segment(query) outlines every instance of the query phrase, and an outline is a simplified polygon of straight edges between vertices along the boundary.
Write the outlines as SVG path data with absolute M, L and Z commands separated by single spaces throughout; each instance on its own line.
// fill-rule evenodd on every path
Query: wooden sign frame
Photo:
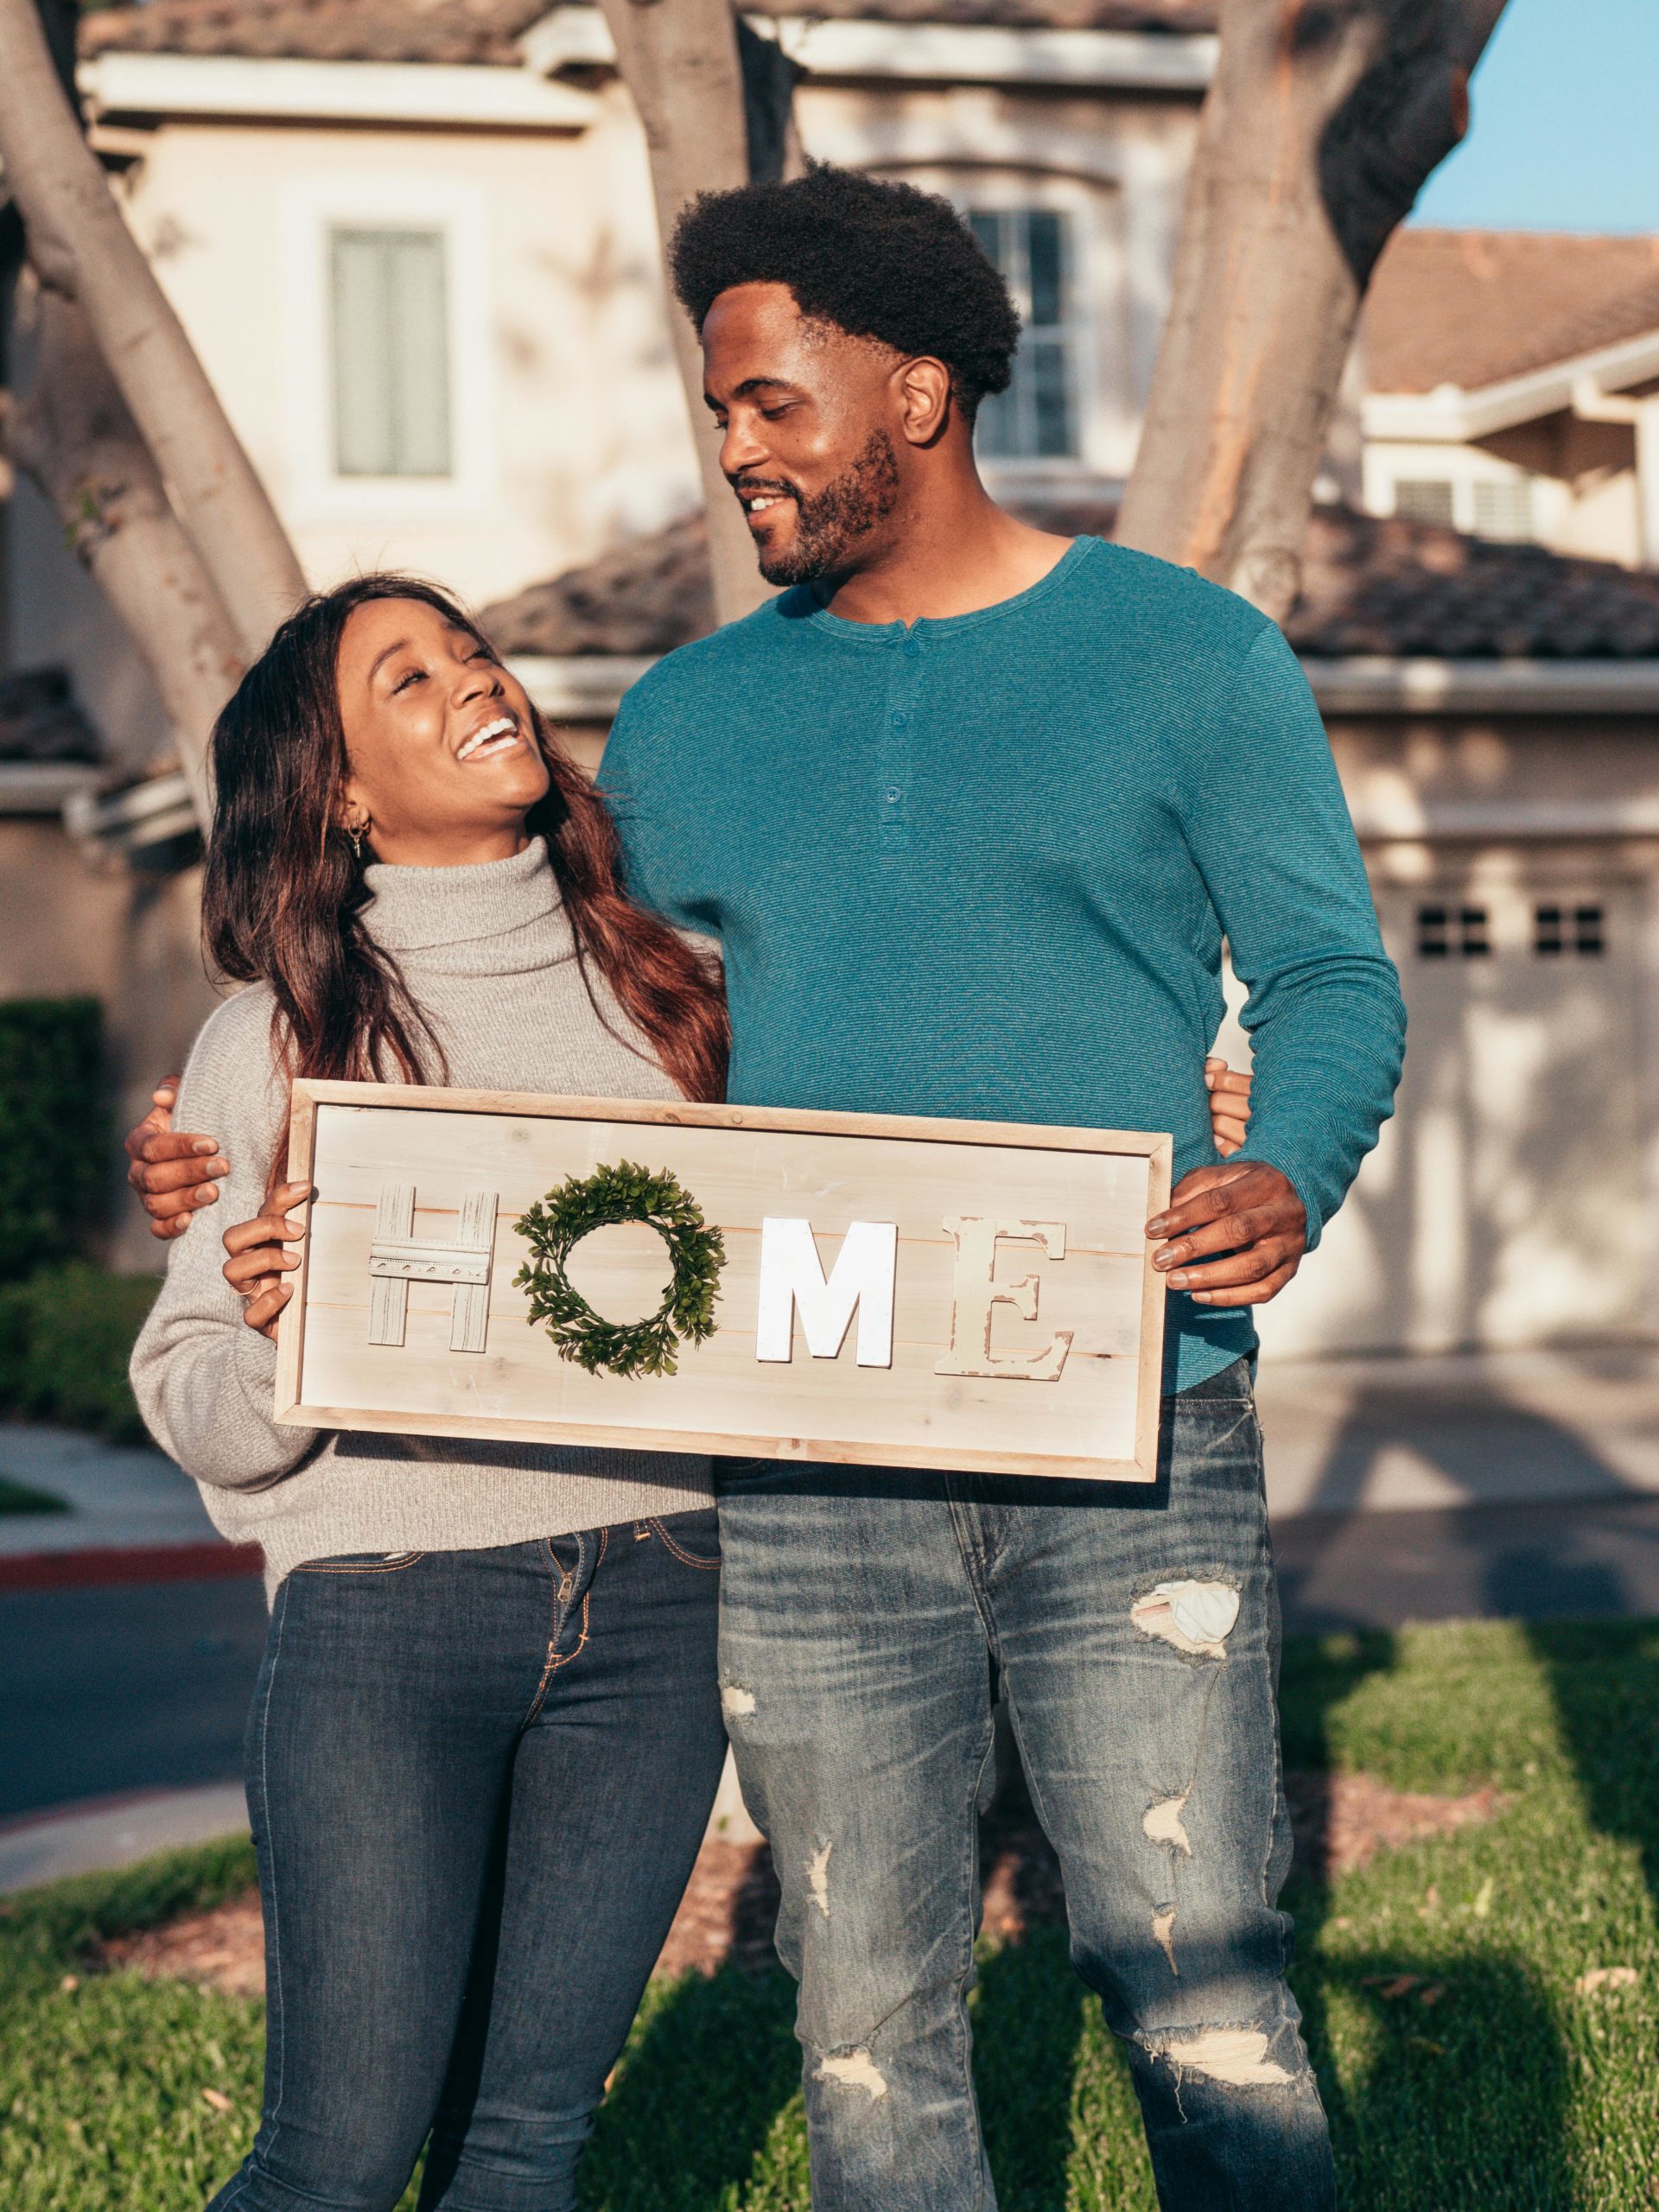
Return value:
M 747 1427 L 620 1419 L 616 1410 L 624 1392 L 655 1392 L 655 1399 L 630 1398 L 630 1407 L 660 1405 L 666 1415 L 673 1413 L 676 1377 L 588 1378 L 562 1362 L 543 1337 L 541 1346 L 565 1379 L 552 1387 L 565 1395 L 565 1384 L 613 1410 L 583 1413 L 580 1418 L 523 1419 L 372 1402 L 394 1394 L 378 1382 L 348 1393 L 327 1388 L 332 1395 L 361 1395 L 365 1403 L 332 1403 L 307 1395 L 307 1368 L 331 1366 L 322 1350 L 344 1341 L 345 1327 L 322 1317 L 340 1308 L 326 1305 L 324 1292 L 312 1289 L 328 1263 L 314 1257 L 312 1234 L 301 1242 L 293 1292 L 279 1327 L 275 1416 L 279 1423 L 321 1428 L 677 1451 L 903 1468 L 938 1468 L 971 1472 L 1148 1483 L 1156 1476 L 1166 1284 L 1150 1265 L 1153 1243 L 1143 1235 L 1143 1222 L 1167 1206 L 1173 1142 L 1166 1135 L 957 1120 L 822 1113 L 738 1106 L 585 1098 L 302 1079 L 293 1084 L 288 1165 L 289 1180 L 318 1184 L 320 1120 L 333 1109 L 348 1109 L 352 1120 L 330 1120 L 321 1168 L 324 1185 L 332 1171 L 341 1191 L 351 1179 L 341 1166 L 331 1171 L 327 1155 L 346 1143 L 352 1129 L 365 1132 L 358 1116 L 387 1109 L 451 1117 L 496 1117 L 487 1132 L 480 1124 L 478 1140 L 500 1146 L 513 1134 L 500 1128 L 501 1119 L 616 1124 L 611 1147 L 654 1170 L 660 1165 L 651 1136 L 703 1130 L 825 1139 L 830 1148 L 845 1139 L 994 1148 L 1029 1157 L 1032 1175 L 1047 1175 L 1051 1187 L 1060 1163 L 1053 1155 L 1072 1156 L 1080 1172 L 1088 1154 L 1144 1163 L 1145 1191 L 1134 1250 L 1128 1244 L 1128 1197 L 1121 1192 L 1109 1200 L 1120 1225 L 1109 1247 L 1073 1249 L 1077 1266 L 1111 1269 L 1120 1283 L 1130 1266 L 1139 1266 L 1139 1328 L 1122 1351 L 1081 1354 L 1077 1372 L 1088 1382 L 1090 1357 L 1111 1364 L 1118 1410 L 1112 1425 L 1120 1435 L 1126 1427 L 1122 1397 L 1130 1362 L 1134 1367 L 1133 1452 L 1109 1457 L 1065 1449 L 1011 1448 L 1007 1437 L 989 1449 L 963 1445 L 959 1435 L 947 1443 L 895 1433 L 882 1440 L 790 1432 L 815 1424 L 760 1420 Z M 482 1351 L 486 1324 L 496 1319 L 528 1335 L 523 1292 L 511 1287 L 526 1249 L 513 1230 L 514 1219 L 539 1192 L 503 1199 L 472 1190 L 482 1173 L 468 1171 L 466 1139 L 459 1128 L 439 1154 L 448 1166 L 446 1194 L 431 1201 L 432 1207 L 456 1223 L 441 1247 L 413 1236 L 415 1196 L 407 1184 L 381 1185 L 365 1273 L 375 1277 L 363 1296 L 369 1319 L 354 1324 L 356 1345 L 402 1344 L 403 1317 L 413 1290 L 429 1279 L 440 1282 L 450 1321 L 447 1344 L 463 1361 Z M 962 1264 L 963 1230 L 988 1231 L 990 1297 L 1030 1319 L 1037 1313 L 1037 1281 L 1009 1281 L 1005 1262 L 1033 1261 L 1045 1286 L 1053 1278 L 1046 1261 L 1059 1255 L 1028 1232 L 1063 1226 L 1026 1219 L 989 1223 L 976 1217 L 925 1237 L 911 1234 L 909 1246 L 925 1258 L 935 1275 L 941 1266 Z M 1027 1418 L 1046 1401 L 1032 1399 L 1033 1385 L 1052 1378 L 1038 1374 L 1036 1357 L 1026 1355 L 1026 1373 L 1002 1383 L 1021 1366 L 1019 1355 L 992 1353 L 989 1319 L 982 1334 L 989 1367 L 931 1365 L 933 1374 L 997 1377 L 993 1392 L 1014 1391 L 1016 1398 L 995 1397 L 999 1416 L 1005 1405 L 1019 1405 L 1022 1428 L 1042 1427 Z M 350 1232 L 360 1243 L 374 1197 L 365 1160 L 354 1163 L 356 1196 L 331 1203 L 335 1217 L 349 1205 L 355 1218 Z M 746 1402 L 765 1402 L 767 1376 L 774 1381 L 772 1404 L 779 1412 L 786 1408 L 790 1370 L 774 1367 L 735 1393 Z M 852 1327 L 837 1358 L 796 1359 L 794 1371 L 852 1365 Z M 317 1231 L 331 1200 L 330 1189 L 321 1186 L 301 1211 Z M 958 1429 L 973 1416 L 963 1398 L 986 1387 L 982 1380 L 955 1387 L 955 1422 Z M 694 1371 L 706 1348 L 693 1342 L 679 1352 L 681 1372 Z M 830 1273 L 823 1246 L 833 1246 L 837 1227 L 830 1222 L 818 1232 L 819 1264 Z M 758 1319 L 746 1338 L 756 1345 L 750 1359 L 791 1357 L 791 1351 L 760 1352 Z M 792 1303 L 784 1321 L 785 1347 L 802 1342 Z M 443 1364 L 427 1313 L 427 1370 Z M 1141 1198 L 1136 1171 L 1123 1179 L 1139 1212 Z M 963 1192 L 962 1216 L 982 1199 L 971 1185 Z M 778 1211 L 800 1211 L 799 1198 L 779 1194 Z M 1126 1313 L 1133 1303 L 1133 1288 L 1126 1283 L 1116 1300 Z M 776 1225 L 769 1212 L 757 1230 L 763 1249 L 767 1232 Z M 366 1366 L 377 1354 L 356 1350 L 349 1356 Z M 927 1154 L 904 1154 L 912 1170 Z M 931 1337 L 923 1343 L 918 1360 L 936 1347 Z M 948 1337 L 957 1325 L 954 1306 L 945 1325 Z M 861 1339 L 859 1363 L 879 1366 L 879 1359 L 865 1360 Z M 998 1249 L 1001 1239 L 1013 1239 L 1019 1249 Z M 458 1381 L 449 1387 L 464 1398 L 469 1394 Z M 389 1164 L 387 1176 L 406 1172 Z M 332 1357 L 336 1371 L 346 1353 Z M 722 1324 L 721 1336 L 739 1337 Z

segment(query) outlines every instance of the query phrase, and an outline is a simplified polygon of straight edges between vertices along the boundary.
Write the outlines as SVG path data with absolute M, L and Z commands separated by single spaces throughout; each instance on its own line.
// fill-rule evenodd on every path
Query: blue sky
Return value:
M 1411 220 L 1449 226 L 1659 232 L 1659 131 L 1654 115 L 1659 94 L 1659 0 L 1510 0 L 1473 81 L 1473 123 L 1469 137 L 1428 181 Z

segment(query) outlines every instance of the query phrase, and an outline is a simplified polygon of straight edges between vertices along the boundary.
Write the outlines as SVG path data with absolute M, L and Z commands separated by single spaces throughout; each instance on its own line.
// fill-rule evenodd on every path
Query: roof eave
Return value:
M 1529 715 L 1576 714 L 1659 716 L 1659 658 L 1622 660 L 1462 660 L 1421 657 L 1302 655 L 1301 664 L 1321 710 L 1328 714 Z M 556 720 L 602 721 L 614 715 L 624 692 L 653 665 L 658 656 L 511 655 L 507 663 L 541 709 Z
M 1575 387 L 1587 383 L 1605 392 L 1615 392 L 1659 376 L 1659 328 L 1485 386 L 1466 389 L 1447 383 L 1427 393 L 1371 392 L 1362 401 L 1362 428 L 1366 437 L 1403 442 L 1466 442 L 1573 406 Z
M 1659 658 L 1479 660 L 1425 657 L 1359 656 L 1329 657 L 1303 654 L 1300 662 L 1320 709 L 1325 714 L 1535 715 L 1586 715 L 1659 716 Z
M 526 67 L 105 51 L 80 62 L 77 74 L 91 118 L 162 123 L 186 119 L 224 119 L 562 131 L 586 130 L 594 119 L 598 106 L 591 92 L 537 75 Z
M 811 79 L 1023 85 L 1084 90 L 1138 91 L 1201 97 L 1213 77 L 1219 42 L 1214 35 L 915 22 L 895 22 L 871 18 L 775 17 L 756 14 L 746 18 L 759 35 L 774 38 Z M 603 16 L 596 6 L 565 0 L 526 32 L 520 44 L 531 67 L 551 73 L 564 68 L 614 67 L 614 48 Z

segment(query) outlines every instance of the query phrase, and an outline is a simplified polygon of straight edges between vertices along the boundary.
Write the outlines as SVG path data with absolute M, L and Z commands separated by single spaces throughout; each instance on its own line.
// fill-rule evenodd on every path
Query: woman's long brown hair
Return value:
M 441 1047 L 392 958 L 372 941 L 364 921 L 372 894 L 339 813 L 349 766 L 338 696 L 337 663 L 346 623 L 358 606 L 387 598 L 417 599 L 474 636 L 478 627 L 447 594 L 418 579 L 376 573 L 312 597 L 283 623 L 219 715 L 211 743 L 216 815 L 207 852 L 203 898 L 204 944 L 215 969 L 228 980 L 269 982 L 275 993 L 277 1046 L 289 1076 L 364 1080 L 442 1081 L 447 1072 Z M 529 834 L 543 836 L 573 931 L 584 981 L 602 1020 L 606 1010 L 593 985 L 595 971 L 671 1080 L 690 1099 L 723 1097 L 730 1033 L 722 988 L 690 946 L 668 925 L 630 902 L 622 886 L 620 842 L 609 814 L 580 770 L 553 746 L 538 715 L 536 730 L 552 775 L 548 794 L 526 817 Z

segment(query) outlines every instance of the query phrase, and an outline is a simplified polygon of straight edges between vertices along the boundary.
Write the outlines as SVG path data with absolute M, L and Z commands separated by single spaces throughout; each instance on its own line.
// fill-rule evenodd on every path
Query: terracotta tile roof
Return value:
M 1371 391 L 1424 392 L 1446 383 L 1473 390 L 1659 327 L 1659 238 L 1408 229 L 1397 232 L 1382 256 L 1363 314 L 1362 337 L 1366 386 Z
M 515 41 L 548 10 L 552 0 L 149 0 L 149 4 L 105 8 L 84 18 L 80 49 L 88 55 L 111 50 L 229 56 L 515 66 L 520 59 Z M 772 13 L 832 18 L 869 18 L 891 22 L 1026 25 L 1160 32 L 1208 31 L 1215 28 L 1215 0 L 777 0 Z
M 103 9 L 83 18 L 79 50 L 88 55 L 112 50 L 197 55 L 510 66 L 520 63 L 516 41 L 548 10 L 548 0 L 151 0 L 151 4 Z
M 1489 543 L 1446 529 L 1326 509 L 1313 516 L 1306 545 L 1305 590 L 1285 627 L 1298 652 L 1317 657 L 1371 655 L 1479 659 L 1659 658 L 1659 576 L 1526 545 Z M 707 632 L 713 620 L 702 522 L 693 517 L 484 610 L 483 626 L 501 649 L 515 654 L 656 656 Z M 1110 513 L 1095 506 L 1045 517 L 1050 528 L 1108 535 Z
M 1563 556 L 1537 545 L 1491 543 L 1434 526 L 1325 509 L 1315 515 L 1305 545 L 1304 594 L 1285 627 L 1300 652 L 1320 656 L 1382 654 L 1454 659 L 1659 658 L 1659 576 L 1594 560 Z
M 715 626 L 704 522 L 698 513 L 649 536 L 628 539 L 594 562 L 573 569 L 483 610 L 480 619 L 491 641 L 505 652 L 543 655 L 659 655 L 707 632 Z

